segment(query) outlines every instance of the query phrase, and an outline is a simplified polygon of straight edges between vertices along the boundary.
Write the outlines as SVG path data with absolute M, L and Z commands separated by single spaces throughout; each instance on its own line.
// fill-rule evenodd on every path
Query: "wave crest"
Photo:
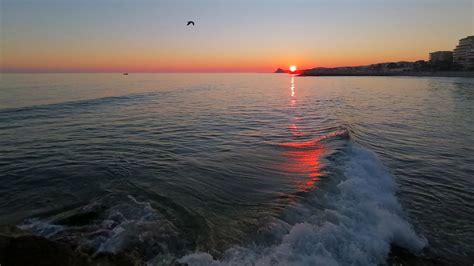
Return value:
M 307 218 L 303 222 L 295 224 L 279 243 L 271 246 L 241 247 L 235 247 L 227 251 L 222 259 L 216 260 L 210 254 L 199 252 L 182 257 L 179 262 L 191 265 L 302 265 L 373 265 L 384 264 L 390 251 L 390 245 L 396 245 L 417 253 L 428 243 L 424 238 L 417 236 L 411 225 L 404 219 L 401 207 L 395 195 L 397 187 L 394 179 L 374 154 L 365 148 L 352 144 L 348 148 L 337 186 L 333 190 L 315 194 L 314 198 L 310 199 L 308 204 L 314 204 L 322 200 L 329 202 L 322 210 Z

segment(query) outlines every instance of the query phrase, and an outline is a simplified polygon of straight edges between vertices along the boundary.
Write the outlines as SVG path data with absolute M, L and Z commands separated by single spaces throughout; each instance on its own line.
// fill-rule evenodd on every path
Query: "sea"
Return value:
M 186 264 L 191 265 L 383 265 L 398 261 L 416 264 L 471 265 L 474 261 L 474 84 L 473 78 L 413 77 L 302 77 L 286 74 L 254 73 L 160 74 L 83 73 L 79 74 L 0 74 L 0 225 L 12 225 L 38 236 L 73 245 L 96 254 L 131 254 L 139 261 L 152 265 Z

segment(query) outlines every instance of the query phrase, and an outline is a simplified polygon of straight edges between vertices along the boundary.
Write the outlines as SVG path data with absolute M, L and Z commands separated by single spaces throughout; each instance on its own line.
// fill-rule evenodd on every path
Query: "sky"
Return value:
M 404 61 L 427 60 L 429 51 L 452 50 L 460 39 L 474 33 L 474 0 L 252 0 L 7 0 L 0 0 L 0 72 L 270 72 L 279 67 L 287 68 L 291 65 L 297 65 L 299 69 L 318 67 L 350 66 L 392 61 Z M 185 26 L 189 19 L 195 21 L 195 26 Z

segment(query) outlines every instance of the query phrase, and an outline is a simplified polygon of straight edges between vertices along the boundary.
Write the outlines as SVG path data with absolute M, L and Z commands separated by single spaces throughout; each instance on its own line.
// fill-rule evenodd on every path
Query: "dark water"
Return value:
M 345 77 L 294 77 L 284 74 L 133 74 L 127 76 L 116 74 L 2 74 L 0 93 L 0 224 L 13 224 L 54 240 L 73 243 L 96 252 L 133 253 L 151 264 L 171 263 L 176 260 L 193 264 L 218 264 L 375 265 L 385 263 L 392 246 L 403 247 L 420 258 L 427 258 L 444 263 L 472 265 L 474 253 L 474 80 L 457 78 Z

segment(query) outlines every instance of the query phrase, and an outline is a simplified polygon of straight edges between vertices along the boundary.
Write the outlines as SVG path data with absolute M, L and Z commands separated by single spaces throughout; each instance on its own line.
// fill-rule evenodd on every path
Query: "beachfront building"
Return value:
M 456 47 L 453 52 L 453 60 L 454 62 L 467 68 L 474 68 L 474 36 L 468 36 L 468 37 L 461 39 Z
M 430 63 L 434 64 L 445 63 L 452 63 L 453 61 L 453 52 L 451 51 L 437 51 L 429 54 L 429 57 Z

